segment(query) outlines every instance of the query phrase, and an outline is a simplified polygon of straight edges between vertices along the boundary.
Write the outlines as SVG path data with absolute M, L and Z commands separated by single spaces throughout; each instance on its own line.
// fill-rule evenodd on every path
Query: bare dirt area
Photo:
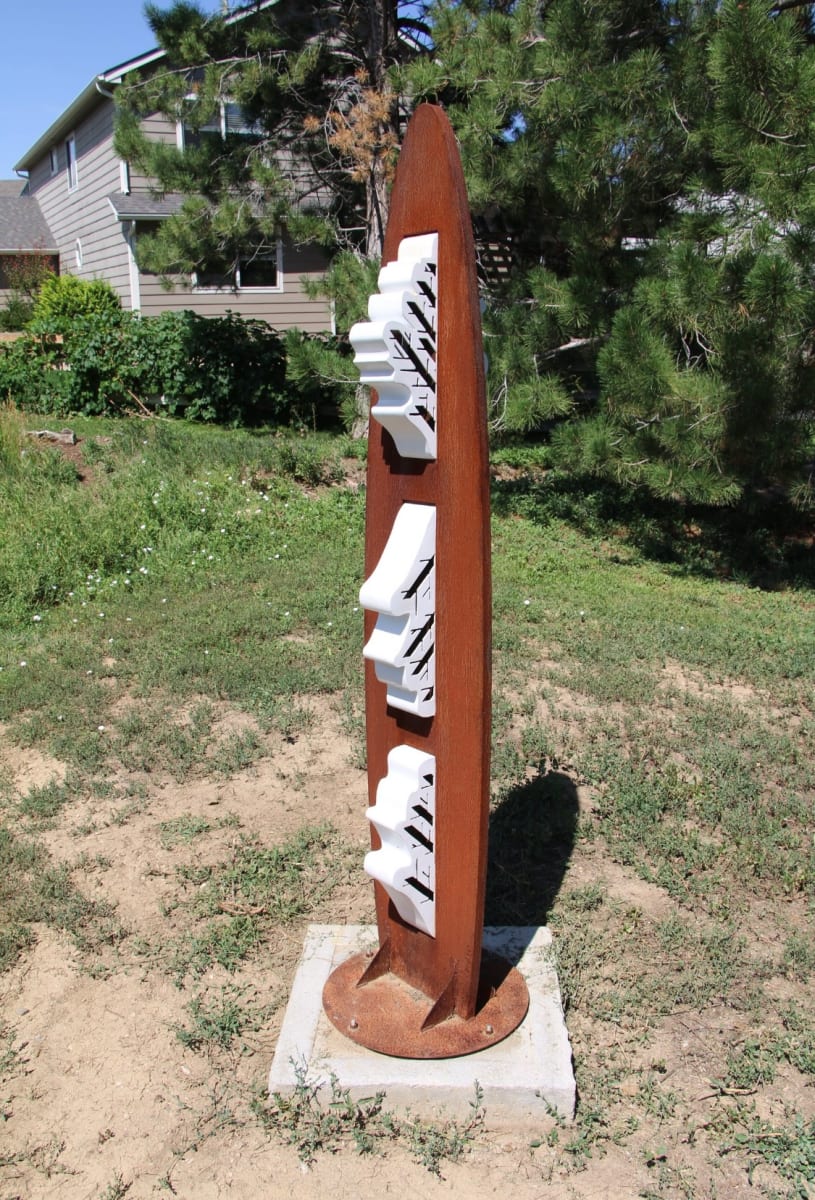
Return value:
M 214 777 L 207 760 L 181 781 L 164 772 L 120 771 L 109 788 L 74 796 L 52 819 L 30 828 L 88 900 L 113 906 L 115 932 L 90 946 L 71 929 L 40 923 L 33 943 L 0 979 L 0 1200 L 184 1197 L 339 1196 L 485 1197 L 509 1193 L 524 1200 L 625 1200 L 637 1196 L 754 1197 L 744 1164 L 712 1135 L 721 1110 L 725 1057 L 745 1042 L 753 1016 L 723 993 L 695 1000 L 681 940 L 648 969 L 688 990 L 688 999 L 646 1026 L 623 1002 L 615 1018 L 612 1001 L 622 979 L 643 971 L 637 942 L 672 920 L 677 908 L 666 892 L 610 857 L 600 839 L 577 840 L 559 889 L 576 898 L 566 916 L 574 928 L 563 958 L 571 992 L 568 1024 L 578 1065 L 587 1064 L 578 1125 L 559 1124 L 542 1110 L 540 1130 L 491 1131 L 489 1110 L 455 1161 L 434 1158 L 426 1143 L 379 1135 L 359 1154 L 352 1135 L 304 1163 L 289 1138 L 299 1135 L 286 1115 L 269 1108 L 266 1080 L 307 921 L 360 924 L 373 920 L 373 896 L 360 864 L 367 845 L 365 774 L 352 765 L 354 749 L 331 698 L 310 700 L 310 718 L 299 732 L 261 731 L 244 715 L 219 707 L 212 736 L 255 734 L 259 746 L 250 766 Z M 290 847 L 305 827 L 325 830 L 314 867 L 275 914 L 253 904 L 245 874 L 269 869 L 271 850 Z M 18 745 L 0 728 L 3 776 L 17 798 L 66 778 L 64 763 Z M 794 1107 L 806 1120 L 815 1115 L 814 1093 L 801 1073 L 786 1065 L 761 1097 L 763 1119 Z M 253 920 L 253 943 L 233 952 L 210 936 L 212 929 L 237 932 Z M 575 784 L 582 818 L 591 819 L 591 789 Z M 775 1178 L 759 1163 L 752 1183 Z M 563 917 L 555 926 L 556 941 L 564 937 Z

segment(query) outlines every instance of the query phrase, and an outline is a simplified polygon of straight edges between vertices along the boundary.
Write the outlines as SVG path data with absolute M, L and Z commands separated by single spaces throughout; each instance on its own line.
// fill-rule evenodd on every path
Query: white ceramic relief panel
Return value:
M 382 884 L 403 920 L 415 927 L 435 937 L 435 862 L 434 857 L 435 757 L 412 747 L 400 744 L 388 754 L 388 774 L 378 785 L 375 806 L 368 809 L 367 816 L 378 832 L 381 840 L 381 848 L 366 855 L 364 866 L 367 873 Z
M 362 382 L 377 389 L 378 401 L 370 413 L 391 434 L 401 456 L 432 461 L 436 456 L 436 364 L 438 235 L 434 233 L 406 238 L 399 245 L 398 258 L 381 269 L 378 280 L 379 292 L 369 298 L 369 321 L 353 325 L 349 335 Z
M 425 717 L 435 714 L 435 543 L 436 511 L 434 506 L 406 503 L 401 506 L 382 555 L 374 571 L 360 591 L 360 602 L 365 608 L 379 613 L 375 628 L 363 651 L 365 657 L 373 661 L 377 677 L 387 687 L 387 703 L 401 710 Z

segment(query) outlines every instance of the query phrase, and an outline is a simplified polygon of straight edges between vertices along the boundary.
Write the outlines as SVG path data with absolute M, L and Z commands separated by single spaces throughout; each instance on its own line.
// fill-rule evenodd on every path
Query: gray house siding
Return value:
M 56 145 L 58 170 L 51 175 L 49 154 L 39 160 L 30 172 L 29 181 L 30 192 L 37 200 L 59 247 L 61 272 L 73 274 L 84 279 L 105 278 L 118 293 L 125 307 L 130 307 L 131 301 L 127 245 L 122 228 L 113 216 L 106 197 L 120 186 L 119 161 L 112 150 L 114 103 L 100 95 L 100 104 L 75 128 L 77 187 L 69 187 L 65 138 Z M 77 256 L 81 247 L 81 263 Z
M 176 279 L 168 291 L 156 276 L 137 271 L 130 252 L 131 221 L 120 219 L 122 178 L 121 163 L 113 149 L 113 103 L 100 95 L 98 107 L 75 128 L 77 187 L 70 189 L 64 137 L 56 146 L 58 170 L 52 176 L 49 153 L 38 160 L 29 173 L 29 189 L 38 201 L 59 248 L 61 272 L 87 279 L 104 278 L 113 285 L 126 309 L 137 308 L 146 316 L 169 310 L 190 309 L 204 316 L 220 316 L 228 309 L 242 316 L 262 319 L 281 331 L 294 326 L 315 334 L 332 328 L 331 308 L 327 300 L 313 300 L 306 296 L 303 279 L 320 280 L 325 268 L 325 260 L 317 249 L 283 245 L 281 281 L 277 289 L 198 289 L 188 280 Z M 149 136 L 176 144 L 176 126 L 158 115 L 143 122 Z M 135 210 L 139 208 L 138 197 L 150 198 L 149 179 L 129 169 L 129 192 Z M 81 244 L 82 262 L 77 259 L 77 241 Z
M 169 121 L 159 114 L 155 114 L 141 121 L 142 127 L 145 133 L 151 140 L 167 142 L 173 145 L 177 145 L 177 128 L 175 123 Z M 152 180 L 131 166 L 129 170 L 130 176 L 130 191 L 135 192 L 149 192 Z
M 28 171 L 28 191 L 52 237 L 51 247 L 59 252 L 60 271 L 87 279 L 104 278 L 115 288 L 125 308 L 135 308 L 150 316 L 169 309 L 187 308 L 209 317 L 229 311 L 265 320 L 278 329 L 297 327 L 310 332 L 322 332 L 333 328 L 331 307 L 325 299 L 309 299 L 302 280 L 320 280 L 327 262 L 317 249 L 284 245 L 276 286 L 209 289 L 193 287 L 193 281 L 179 279 L 169 291 L 156 276 L 138 272 L 132 248 L 139 222 L 163 219 L 176 209 L 180 197 L 156 197 L 151 190 L 152 181 L 133 168 L 126 169 L 113 150 L 114 106 L 109 92 L 119 86 L 131 70 L 151 67 L 165 57 L 157 48 L 96 76 L 16 164 L 15 171 Z M 177 145 L 177 123 L 155 114 L 142 122 L 148 138 Z M 72 186 L 65 144 L 71 135 L 75 140 L 76 186 Z M 279 0 L 257 0 L 252 12 L 276 4 Z M 242 20 L 251 15 L 248 9 L 233 14 L 227 20 Z M 262 278 L 258 269 L 244 276 L 245 283 Z
M 280 290 L 252 289 L 196 289 L 184 280 L 175 279 L 173 291 L 165 291 L 158 276 L 140 274 L 141 311 L 145 315 L 154 315 L 167 310 L 191 309 L 203 316 L 219 316 L 228 309 L 242 316 L 261 319 L 280 330 L 296 327 L 310 333 L 325 332 L 332 327 L 331 309 L 327 300 L 312 300 L 305 293 L 304 280 L 318 281 L 324 273 L 325 265 L 321 253 L 312 247 L 296 247 L 284 241 L 282 252 L 282 277 Z

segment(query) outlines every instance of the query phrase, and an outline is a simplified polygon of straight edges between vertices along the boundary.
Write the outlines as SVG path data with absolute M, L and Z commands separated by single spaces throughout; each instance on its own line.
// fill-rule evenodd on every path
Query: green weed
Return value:
M 225 1049 L 246 1030 L 256 1031 L 271 1014 L 271 1009 L 267 1007 L 261 1010 L 251 1009 L 243 1000 L 245 989 L 225 985 L 214 999 L 208 999 L 202 994 L 196 995 L 187 1006 L 192 1026 L 174 1026 L 177 1039 L 186 1047 L 195 1050 L 215 1046 Z
M 216 745 L 211 760 L 211 766 L 215 773 L 222 778 L 228 778 L 250 767 L 262 753 L 263 749 L 257 733 L 250 729 L 237 732 L 231 732 Z
M 99 1200 L 121 1200 L 127 1193 L 132 1185 L 132 1181 L 126 1182 L 120 1172 L 117 1172 L 112 1180 L 99 1195 Z
M 179 868 L 179 877 L 195 890 L 192 898 L 185 902 L 198 924 L 172 946 L 169 968 L 180 983 L 188 973 L 200 977 L 213 962 L 231 972 L 266 941 L 269 929 L 318 909 L 349 870 L 349 854 L 330 825 L 323 825 L 304 828 L 283 845 L 267 848 L 251 837 L 240 837 L 227 860 L 214 867 Z
M 459 1160 L 474 1140 L 484 1121 L 481 1087 L 476 1083 L 470 1116 L 463 1122 L 448 1121 L 440 1124 L 408 1117 L 402 1119 L 384 1108 L 385 1093 L 358 1100 L 352 1099 L 348 1089 L 343 1089 L 333 1074 L 327 1082 L 309 1077 L 306 1066 L 298 1063 L 295 1067 L 295 1086 L 291 1096 L 273 1095 L 269 1104 L 256 1103 L 255 1111 L 264 1124 L 295 1149 L 302 1162 L 312 1163 L 319 1152 L 334 1151 L 344 1145 L 351 1145 L 359 1154 L 380 1151 L 388 1142 L 398 1140 L 408 1148 L 413 1158 L 433 1174 L 440 1176 L 443 1162 Z
M 22 951 L 32 944 L 35 935 L 32 927 L 38 920 L 69 935 L 82 953 L 93 953 L 105 946 L 118 944 L 126 934 L 115 916 L 115 909 L 110 903 L 88 899 L 74 883 L 71 870 L 66 864 L 52 865 L 47 852 L 38 844 L 12 834 L 8 828 L 0 826 L 0 971 L 6 970 L 14 964 Z
M 70 801 L 75 793 L 70 783 L 53 780 L 44 785 L 32 787 L 19 801 L 18 808 L 21 815 L 30 819 L 31 823 L 41 826 L 53 824 L 53 820 Z
M 168 849 L 180 844 L 186 845 L 202 834 L 209 832 L 213 827 L 205 818 L 188 813 L 176 818 L 161 822 L 159 829 L 160 840 L 163 848 Z

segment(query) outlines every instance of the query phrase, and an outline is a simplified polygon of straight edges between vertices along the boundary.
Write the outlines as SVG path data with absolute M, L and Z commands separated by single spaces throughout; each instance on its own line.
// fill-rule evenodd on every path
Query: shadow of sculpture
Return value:
M 561 885 L 573 850 L 579 812 L 577 791 L 573 779 L 559 771 L 542 769 L 538 775 L 510 788 L 500 796 L 491 814 L 485 910 L 485 925 L 490 926 L 508 926 L 536 928 L 545 924 Z

